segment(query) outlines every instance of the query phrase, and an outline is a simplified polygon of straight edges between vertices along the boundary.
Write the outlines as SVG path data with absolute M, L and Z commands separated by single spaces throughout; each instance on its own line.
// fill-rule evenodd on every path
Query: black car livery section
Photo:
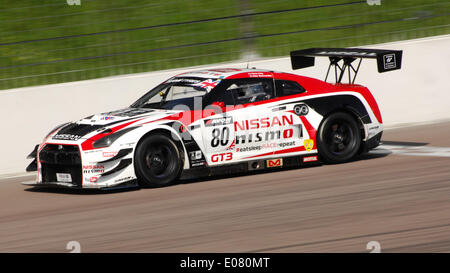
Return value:
M 361 101 L 356 97 L 349 95 L 334 95 L 336 96 L 321 97 L 296 101 L 280 104 L 283 105 L 298 103 L 303 103 L 321 115 L 325 116 L 337 110 L 345 110 L 349 111 L 357 116 L 365 124 L 373 123 L 372 122 L 365 107 Z
M 65 126 L 59 130 L 57 134 L 52 137 L 52 139 L 59 140 L 70 140 L 75 141 L 90 133 L 95 131 L 105 126 L 101 125 L 92 125 L 84 124 L 72 123 Z
M 204 167 L 206 164 L 206 160 L 204 155 L 200 148 L 189 132 L 184 125 L 179 122 L 170 122 L 165 124 L 176 130 L 179 134 L 185 147 L 189 162 L 191 168 L 200 167 Z
M 150 109 L 138 108 L 125 108 L 127 109 L 123 109 L 119 110 L 110 112 L 102 113 L 102 115 L 109 116 L 128 117 L 134 117 L 136 116 L 154 112 L 155 110 Z
M 150 109 L 144 109 L 126 108 L 120 110 L 109 112 L 103 113 L 99 115 L 105 116 L 128 117 L 131 118 L 110 122 L 103 125 L 93 125 L 87 124 L 71 123 L 61 128 L 56 135 L 53 136 L 52 139 L 59 140 L 63 140 L 76 141 L 81 138 L 88 134 L 97 130 L 100 130 L 109 126 L 127 121 L 133 120 L 137 116 L 149 114 L 155 111 Z M 90 116 L 85 118 L 85 120 L 92 118 L 94 116 Z

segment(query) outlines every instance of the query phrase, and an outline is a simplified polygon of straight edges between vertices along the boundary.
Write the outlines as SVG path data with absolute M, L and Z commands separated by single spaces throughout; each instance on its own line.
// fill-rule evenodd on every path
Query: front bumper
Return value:
M 87 151 L 83 151 L 78 144 L 59 143 L 47 143 L 43 144 L 36 154 L 37 168 L 38 173 L 36 182 L 32 183 L 23 183 L 28 186 L 43 187 L 71 188 L 76 189 L 98 189 L 137 186 L 133 165 L 133 147 L 111 147 Z

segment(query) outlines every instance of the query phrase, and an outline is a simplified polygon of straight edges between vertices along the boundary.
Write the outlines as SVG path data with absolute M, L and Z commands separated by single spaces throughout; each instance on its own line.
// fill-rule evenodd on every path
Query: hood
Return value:
M 160 110 L 139 108 L 127 108 L 118 110 L 115 111 L 102 113 L 90 116 L 83 119 L 77 122 L 78 124 L 93 125 L 107 126 L 108 125 L 117 124 L 124 121 L 128 121 L 139 118 L 144 117 L 149 117 L 157 115 L 167 115 L 167 113 L 171 114 L 173 111 Z
M 91 133 L 96 132 L 93 136 L 97 133 L 113 127 L 122 125 L 126 123 L 131 123 L 134 121 L 140 121 L 147 122 L 160 119 L 179 112 L 180 111 L 138 108 L 127 108 L 119 110 L 89 116 L 76 122 L 70 123 L 60 128 L 52 138 L 54 140 L 67 140 L 76 141 L 80 139 L 86 139 L 91 137 Z

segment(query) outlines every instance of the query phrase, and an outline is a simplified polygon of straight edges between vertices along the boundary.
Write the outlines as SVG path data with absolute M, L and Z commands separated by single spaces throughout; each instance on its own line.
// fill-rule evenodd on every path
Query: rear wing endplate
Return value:
M 349 83 L 354 83 L 363 58 L 373 59 L 377 59 L 378 72 L 381 73 L 396 70 L 401 68 L 402 56 L 402 50 L 396 50 L 372 49 L 356 48 L 312 48 L 308 49 L 294 51 L 290 52 L 292 69 L 299 69 L 314 66 L 315 62 L 315 57 L 329 57 L 330 62 L 325 80 L 326 82 L 331 68 L 334 66 L 336 83 L 341 83 L 345 73 L 347 71 Z M 359 62 L 356 68 L 355 68 L 352 63 L 359 58 Z

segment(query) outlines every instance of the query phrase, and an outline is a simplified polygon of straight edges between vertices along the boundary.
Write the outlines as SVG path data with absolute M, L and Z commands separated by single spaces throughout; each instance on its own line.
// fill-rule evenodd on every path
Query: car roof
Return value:
M 229 79 L 252 78 L 273 78 L 283 80 L 288 80 L 295 81 L 299 83 L 308 90 L 321 90 L 325 88 L 333 88 L 334 86 L 321 80 L 295 74 L 270 70 L 251 68 L 219 68 L 215 69 L 209 69 L 193 71 L 182 73 L 175 76 L 176 77 L 195 77 L 209 79 L 215 78 L 220 79 Z
M 258 69 L 236 68 L 218 68 L 216 69 L 208 69 L 193 71 L 191 71 L 179 74 L 175 77 L 189 77 L 212 78 L 220 78 L 225 79 L 236 76 L 236 75 L 240 74 L 251 73 L 255 73 L 255 78 L 257 74 L 264 74 L 268 75 L 274 71 L 268 70 Z M 242 75 L 244 76 L 242 77 L 248 77 L 246 76 Z

